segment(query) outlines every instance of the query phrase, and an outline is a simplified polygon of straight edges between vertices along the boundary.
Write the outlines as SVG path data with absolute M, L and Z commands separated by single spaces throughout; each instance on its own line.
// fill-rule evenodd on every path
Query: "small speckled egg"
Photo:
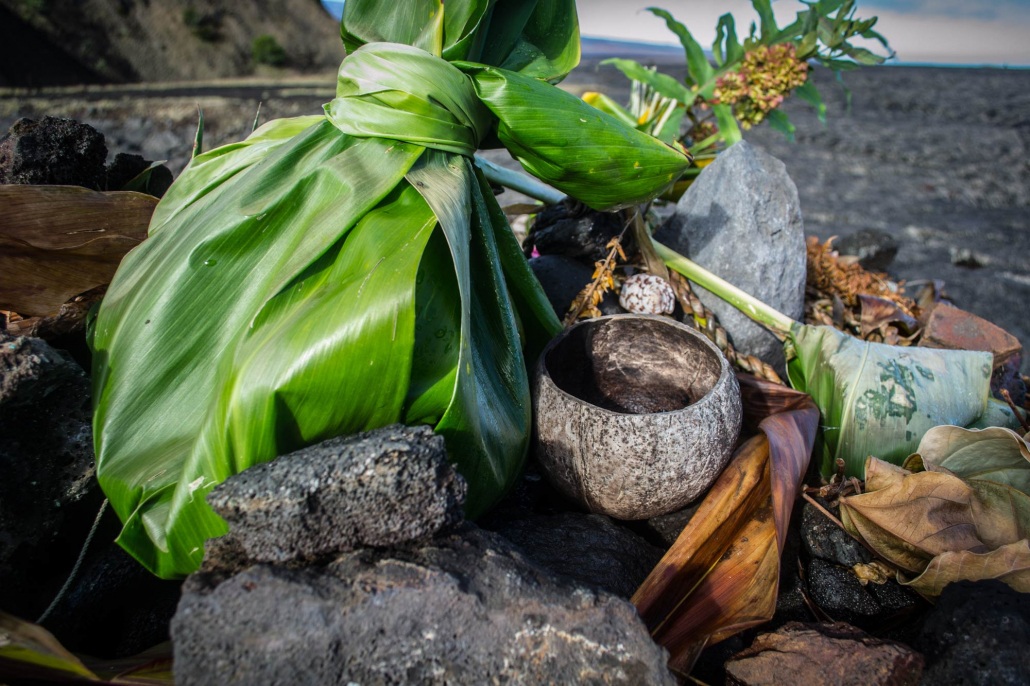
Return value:
M 620 294 L 619 303 L 628 312 L 640 314 L 672 314 L 675 306 L 675 294 L 669 283 L 664 279 L 656 275 L 644 273 L 638 273 L 631 276 L 623 283 Z

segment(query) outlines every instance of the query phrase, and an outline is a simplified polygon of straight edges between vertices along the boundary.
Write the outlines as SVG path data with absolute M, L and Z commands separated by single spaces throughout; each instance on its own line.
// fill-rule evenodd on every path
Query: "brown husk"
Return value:
M 670 669 L 687 674 L 704 646 L 771 619 L 775 608 L 779 579 L 779 562 L 794 500 L 809 462 L 819 415 L 808 396 L 783 386 L 740 375 L 746 421 L 762 431 L 741 445 L 684 530 L 632 599 L 656 641 L 670 651 Z

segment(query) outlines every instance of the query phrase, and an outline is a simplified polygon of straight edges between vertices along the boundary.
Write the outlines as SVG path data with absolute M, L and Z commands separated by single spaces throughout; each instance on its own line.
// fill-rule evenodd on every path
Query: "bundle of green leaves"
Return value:
M 552 86 L 579 62 L 578 26 L 574 0 L 447 0 L 409 0 L 393 3 L 347 0 L 341 33 L 349 54 L 339 70 L 337 95 L 321 115 L 271 121 L 244 141 L 198 155 L 157 206 L 146 241 L 123 260 L 94 325 L 95 439 L 100 483 L 125 525 L 118 542 L 148 568 L 164 578 L 185 575 L 200 565 L 205 540 L 225 533 L 226 525 L 204 501 L 213 486 L 248 467 L 326 438 L 400 422 L 433 425 L 469 484 L 468 514 L 479 515 L 508 489 L 522 466 L 529 438 L 530 406 L 527 364 L 560 327 L 472 156 L 483 143 L 504 144 L 529 172 L 596 209 L 646 202 L 672 183 L 689 165 L 688 157 Z

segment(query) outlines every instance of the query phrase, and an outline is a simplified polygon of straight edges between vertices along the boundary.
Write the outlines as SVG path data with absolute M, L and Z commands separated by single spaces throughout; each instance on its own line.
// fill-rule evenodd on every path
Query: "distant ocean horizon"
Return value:
M 634 41 L 584 35 L 581 39 L 581 50 L 584 57 L 594 58 L 632 55 L 639 58 L 672 59 L 683 56 L 683 49 L 679 45 L 662 42 L 654 42 Z M 894 59 L 887 62 L 882 66 L 913 67 L 967 68 L 1030 69 L 1030 65 L 1011 65 L 990 63 L 976 64 L 937 62 L 905 61 Z M 342 18 L 344 2 L 340 0 L 322 0 L 322 4 L 331 15 L 338 19 Z

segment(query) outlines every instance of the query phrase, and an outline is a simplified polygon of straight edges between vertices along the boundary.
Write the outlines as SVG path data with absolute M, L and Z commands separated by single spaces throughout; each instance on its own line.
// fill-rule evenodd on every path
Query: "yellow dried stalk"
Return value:
M 563 321 L 564 326 L 569 326 L 579 319 L 587 319 L 601 316 L 599 305 L 608 291 L 617 291 L 617 283 L 613 270 L 618 266 L 617 257 L 623 262 L 627 262 L 627 257 L 621 244 L 620 234 L 609 241 L 606 245 L 609 251 L 605 260 L 595 262 L 595 269 L 592 276 L 592 280 L 577 296 L 573 301 Z

